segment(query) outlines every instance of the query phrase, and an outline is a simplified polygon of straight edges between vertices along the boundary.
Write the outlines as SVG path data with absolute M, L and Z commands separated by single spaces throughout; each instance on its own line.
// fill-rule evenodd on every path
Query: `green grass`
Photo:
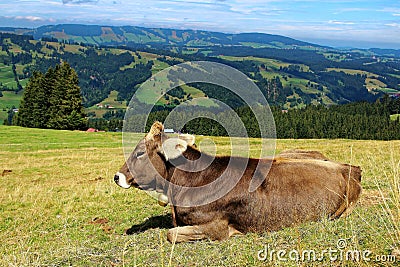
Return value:
M 399 93 L 399 91 L 395 89 L 391 88 L 380 88 L 381 91 L 388 94 L 394 94 Z
M 155 74 L 169 67 L 170 67 L 167 63 L 157 60 L 153 60 L 154 64 L 152 67 L 152 74 Z
M 17 87 L 17 83 L 15 80 L 11 65 L 7 66 L 2 63 L 0 63 L 0 85 L 12 89 L 16 89 Z M 17 74 L 23 74 L 23 69 L 27 66 L 25 65 L 18 65 L 17 63 L 16 68 Z M 29 79 L 22 79 L 24 80 L 19 80 L 19 82 L 24 88 L 27 83 Z
M 130 41 L 141 43 L 152 42 L 161 42 L 165 41 L 163 39 L 152 34 L 148 35 L 142 34 L 144 35 L 139 35 L 131 33 L 125 33 L 124 36 Z
M 273 45 L 267 44 L 265 44 L 253 42 L 241 42 L 240 44 L 244 45 L 245 46 L 249 46 L 255 48 L 276 48 L 278 47 Z
M 346 58 L 346 56 L 342 54 L 332 53 L 321 53 L 325 56 L 324 57 L 333 61 L 340 62 L 344 61 Z
M 155 101 L 157 105 L 165 105 L 173 99 L 171 96 L 169 101 L 165 100 L 166 99 L 160 96 L 165 94 L 164 89 L 172 87 L 170 80 L 166 77 L 167 73 L 163 72 L 158 74 L 152 78 L 157 80 L 157 82 L 150 82 L 145 86 L 141 88 L 144 90 L 138 90 L 135 94 L 140 102 L 148 104 L 154 104 Z M 181 101 L 186 101 L 189 94 L 193 97 L 192 104 L 199 106 L 207 107 L 211 107 L 218 106 L 215 102 L 207 98 L 205 98 L 205 94 L 203 92 L 196 88 L 184 84 L 180 87 L 186 92 L 186 97 Z M 157 84 L 162 84 L 159 87 L 155 86 Z M 156 100 L 160 98 L 160 100 Z
M 181 87 L 187 94 L 188 95 L 190 94 L 193 98 L 204 97 L 205 97 L 205 93 L 200 90 L 194 87 L 186 85 L 186 84 L 182 85 Z
M 327 68 L 327 71 L 330 71 L 343 72 L 347 74 L 354 75 L 358 74 L 362 75 L 366 75 L 369 78 L 374 77 L 378 77 L 379 75 L 369 72 L 365 71 L 352 69 L 336 68 Z
M 126 190 L 116 186 L 112 180 L 114 174 L 124 162 L 120 133 L 90 133 L 74 131 L 59 131 L 0 126 L 0 183 L 0 262 L 0 266 L 299 266 L 396 266 L 391 262 L 379 262 L 330 261 L 328 257 L 322 261 L 298 263 L 291 261 L 284 262 L 274 261 L 259 261 L 256 254 L 266 246 L 275 250 L 297 251 L 312 250 L 319 252 L 325 249 L 335 249 L 338 239 L 345 239 L 347 243 L 346 250 L 370 250 L 374 260 L 376 255 L 390 255 L 394 247 L 399 248 L 400 192 L 399 182 L 400 168 L 400 141 L 308 140 L 277 140 L 277 152 L 292 148 L 312 149 L 319 150 L 332 159 L 362 166 L 364 191 L 358 205 L 349 217 L 333 221 L 324 220 L 319 222 L 308 223 L 272 233 L 250 234 L 219 242 L 205 241 L 173 245 L 166 241 L 167 229 L 170 225 L 170 210 L 157 205 L 155 201 L 143 192 L 135 189 Z M 218 146 L 217 154 L 229 153 L 229 138 L 213 138 Z M 131 235 L 124 235 L 124 230 L 133 226 L 142 226 L 143 230 Z M 251 155 L 258 153 L 260 140 L 251 138 Z M 144 134 L 136 134 L 134 138 L 137 142 Z M 3 170 L 13 171 L 1 176 Z M 206 137 L 199 136 L 197 142 Z
M 266 66 L 275 70 L 277 70 L 281 67 L 287 67 L 292 64 L 288 63 L 285 63 L 285 62 L 273 59 L 266 58 L 262 58 L 250 56 L 245 57 L 225 56 L 218 56 L 221 58 L 226 60 L 235 61 L 239 61 L 250 60 L 265 64 Z M 303 66 L 306 66 L 304 65 L 300 64 Z
M 114 107 L 114 108 L 118 108 L 125 109 L 126 107 L 126 102 L 124 101 L 119 101 L 117 100 L 118 94 L 118 92 L 114 90 L 112 91 L 111 91 L 108 97 L 99 103 L 100 104 L 104 105 L 102 106 L 109 105 L 110 105 Z
M 398 120 L 396 119 L 400 118 L 400 114 L 394 114 L 390 116 L 391 120 Z
M 8 110 L 12 108 L 14 105 L 17 109 L 18 108 L 22 97 L 23 92 L 19 92 L 18 94 L 15 94 L 15 92 L 7 91 L 2 91 L 3 96 L 1 97 L 0 98 L 0 123 L 1 125 L 6 118 L 7 118 L 8 114 Z
M 295 87 L 299 89 L 306 94 L 322 94 L 322 93 L 327 91 L 328 90 L 321 91 L 317 89 L 318 84 L 309 80 L 301 78 L 296 77 L 292 75 L 284 75 L 281 73 L 277 72 L 265 71 L 261 71 L 261 73 L 264 78 L 271 79 L 278 77 L 284 87 L 287 87 L 291 85 L 292 88 L 296 88 Z M 333 101 L 323 94 L 321 98 L 323 100 L 325 104 L 329 104 L 333 103 Z M 296 108 L 300 108 L 304 106 L 304 104 L 296 104 Z M 302 98 L 297 94 L 292 95 L 296 98 Z M 290 104 L 288 102 L 285 108 L 290 108 Z M 312 88 L 308 83 L 312 84 L 313 86 Z
M 8 109 L 12 107 L 13 106 L 18 107 L 22 97 L 23 93 L 24 92 L 19 92 L 17 95 L 15 92 L 9 91 L 2 91 L 3 96 L 1 97 L 0 98 L 0 109 L 6 108 Z
M 5 66 L 5 65 L 1 63 L 0 66 L 0 81 L 1 81 L 3 85 L 5 85 L 9 86 L 10 83 L 15 82 L 14 79 L 14 75 L 12 70 L 12 66 Z
M 397 93 L 398 91 L 396 90 L 391 88 L 387 88 L 387 85 L 381 81 L 375 78 L 380 76 L 378 75 L 370 72 L 359 70 L 352 69 L 334 68 L 327 68 L 327 71 L 335 71 L 339 72 L 341 71 L 351 75 L 357 75 L 355 74 L 366 75 L 366 78 L 367 77 L 365 82 L 367 90 L 379 90 L 385 93 Z M 395 77 L 397 77 L 394 75 L 390 75 Z
M 99 103 L 97 103 L 103 106 L 102 108 L 101 108 L 96 105 L 94 105 L 88 108 L 87 109 L 88 112 L 95 112 L 97 118 L 101 118 L 107 111 L 115 111 L 118 109 L 123 109 L 125 110 L 127 106 L 125 101 L 117 101 L 118 92 L 114 90 L 112 91 L 111 91 L 108 97 Z M 106 106 L 110 106 L 114 107 L 114 109 L 110 109 L 106 108 Z

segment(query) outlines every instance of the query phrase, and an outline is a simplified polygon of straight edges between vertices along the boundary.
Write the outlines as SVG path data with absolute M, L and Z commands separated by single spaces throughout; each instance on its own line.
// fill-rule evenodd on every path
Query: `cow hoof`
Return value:
M 175 243 L 176 241 L 177 235 L 177 231 L 175 228 L 173 229 L 168 230 L 167 236 L 167 240 L 172 243 Z

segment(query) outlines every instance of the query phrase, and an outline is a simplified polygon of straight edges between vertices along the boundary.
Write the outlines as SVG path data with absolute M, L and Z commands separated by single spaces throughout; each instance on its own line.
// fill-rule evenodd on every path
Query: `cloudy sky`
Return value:
M 184 29 L 198 29 L 227 32 L 260 32 L 283 35 L 306 41 L 335 46 L 380 47 L 400 48 L 400 0 L 243 0 L 147 0 L 143 1 L 113 0 L 0 0 L 0 26 L 27 27 L 35 27 L 48 24 L 73 23 L 108 25 L 124 25 L 177 28 Z

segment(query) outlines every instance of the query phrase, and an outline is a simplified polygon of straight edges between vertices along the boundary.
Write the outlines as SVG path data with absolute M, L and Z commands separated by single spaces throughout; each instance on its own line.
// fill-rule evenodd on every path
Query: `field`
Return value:
M 0 99 L 0 124 L 3 124 L 3 121 L 7 118 L 8 114 L 8 110 L 12 108 L 14 105 L 17 109 L 18 108 L 22 97 L 23 92 L 19 92 L 18 94 L 15 94 L 15 92 L 8 91 L 4 91 L 2 92 L 3 96 Z
M 96 116 L 97 117 L 101 118 L 107 111 L 116 111 L 116 109 L 126 109 L 126 101 L 117 101 L 118 93 L 119 92 L 112 90 L 114 91 L 111 91 L 108 97 L 96 105 L 100 105 L 98 106 L 94 105 L 91 107 L 86 109 L 90 112 L 95 112 Z M 110 109 L 109 108 L 110 106 L 114 108 Z
M 124 161 L 120 133 L 91 133 L 72 131 L 59 131 L 0 126 L 0 180 L 2 185 L 0 191 L 0 266 L 299 266 L 399 266 L 400 228 L 400 141 L 310 140 L 277 140 L 277 152 L 287 149 L 296 148 L 319 150 L 332 159 L 362 166 L 363 172 L 363 195 L 351 216 L 333 221 L 325 220 L 300 225 L 273 233 L 249 234 L 220 242 L 206 241 L 181 244 L 170 244 L 166 239 L 167 228 L 171 227 L 169 209 L 158 206 L 156 201 L 143 192 L 135 189 L 125 190 L 115 185 L 112 178 Z M 289 253 L 297 250 L 300 254 L 311 250 L 317 252 L 317 259 L 297 262 L 287 257 Z M 218 154 L 226 154 L 229 150 L 228 138 L 213 138 L 218 145 Z M 348 252 L 363 252 L 366 260 L 354 261 L 351 256 L 346 256 Z M 257 153 L 259 140 L 251 139 L 252 154 Z M 287 261 L 278 261 L 278 250 L 285 252 Z M 332 259 L 326 254 L 321 257 L 324 250 L 337 250 Z M 265 247 L 273 257 L 259 260 L 257 256 L 265 257 Z M 133 231 L 132 235 L 123 234 L 128 227 Z M 135 138 L 140 139 L 144 134 L 137 134 Z
M 396 119 L 400 118 L 400 114 L 394 114 L 389 117 L 393 120 L 398 120 Z
M 287 67 L 291 64 L 290 63 L 286 63 L 278 60 L 272 59 L 255 57 L 251 56 L 245 57 L 225 56 L 218 56 L 221 58 L 226 60 L 235 61 L 239 61 L 250 60 L 262 63 L 269 68 L 274 69 L 272 70 L 277 70 L 281 67 Z M 300 66 L 304 66 L 306 65 L 302 65 Z

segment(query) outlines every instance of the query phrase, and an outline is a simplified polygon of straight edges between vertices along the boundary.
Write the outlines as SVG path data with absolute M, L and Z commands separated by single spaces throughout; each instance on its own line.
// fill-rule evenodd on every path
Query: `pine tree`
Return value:
M 46 122 L 45 118 L 47 110 L 49 105 L 48 100 L 48 93 L 44 89 L 43 85 L 44 81 L 44 77 L 42 73 L 38 72 L 34 72 L 27 85 L 26 86 L 20 105 L 18 114 L 17 123 L 19 126 L 35 128 L 44 128 Z
M 41 128 L 64 129 L 72 130 L 79 129 L 84 129 L 86 126 L 85 112 L 82 103 L 82 97 L 80 91 L 78 76 L 74 70 L 70 67 L 68 63 L 65 62 L 60 65 L 57 65 L 54 69 L 50 68 L 45 75 L 38 72 L 34 73 L 27 85 L 21 103 L 17 121 L 19 126 Z
M 72 69 L 68 63 L 64 62 L 62 64 L 57 66 L 53 74 L 55 78 L 55 82 L 53 86 L 53 90 L 51 94 L 50 100 L 49 119 L 47 123 L 47 128 L 60 129 L 66 129 L 70 130 L 77 129 L 82 129 L 86 126 L 85 113 L 82 104 L 82 97 L 80 93 L 79 80 L 76 72 Z

